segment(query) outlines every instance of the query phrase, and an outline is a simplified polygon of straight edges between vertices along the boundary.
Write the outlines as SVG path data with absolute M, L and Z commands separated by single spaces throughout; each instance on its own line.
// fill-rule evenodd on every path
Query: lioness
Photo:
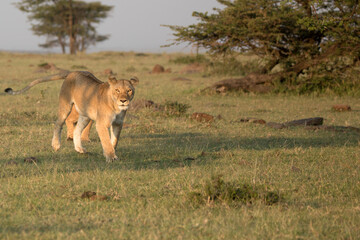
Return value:
M 59 102 L 58 118 L 56 122 L 52 142 L 52 147 L 56 152 L 60 147 L 60 139 L 62 127 L 66 119 L 70 113 L 73 105 L 79 114 L 79 118 L 73 133 L 73 137 L 75 150 L 81 153 L 85 153 L 85 149 L 82 147 L 81 138 L 81 133 L 91 119 L 96 122 L 96 128 L 102 144 L 104 155 L 108 163 L 117 159 L 115 152 L 125 116 L 130 103 L 134 96 L 135 90 L 134 86 L 140 81 L 135 77 L 128 80 L 118 80 L 111 75 L 107 83 L 100 81 L 90 73 L 86 72 L 73 72 L 68 75 L 64 81 L 60 91 Z
M 134 96 L 135 90 L 134 86 L 139 82 L 138 78 L 134 77 L 129 80 L 118 80 L 112 76 L 109 77 L 108 82 L 104 83 L 98 79 L 92 74 L 88 72 L 72 72 L 66 74 L 65 79 L 62 85 L 59 98 L 58 118 L 56 122 L 52 142 L 52 147 L 56 152 L 60 147 L 61 131 L 66 119 L 70 116 L 73 106 L 79 115 L 73 134 L 73 138 L 75 150 L 81 153 L 85 153 L 85 149 L 81 145 L 81 133 L 91 120 L 96 121 L 96 128 L 102 144 L 104 154 L 107 162 L 116 161 L 115 149 L 117 145 L 125 116 L 130 103 Z M 61 79 L 61 77 L 57 76 L 45 81 L 51 81 Z M 13 93 L 11 89 L 11 94 L 17 94 L 17 92 Z

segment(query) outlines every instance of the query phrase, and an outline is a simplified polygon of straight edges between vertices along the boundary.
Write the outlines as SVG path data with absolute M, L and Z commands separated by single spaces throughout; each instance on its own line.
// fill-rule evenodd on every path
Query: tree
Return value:
M 267 65 L 262 69 L 261 73 L 268 73 L 277 64 L 281 63 L 284 67 L 283 77 L 298 76 L 310 68 L 318 70 L 314 66 L 322 64 L 331 58 L 340 56 L 351 58 L 353 64 L 360 61 L 360 9 L 358 0 L 238 0 L 216 0 L 224 6 L 224 9 L 215 9 L 214 14 L 194 12 L 193 16 L 199 19 L 199 23 L 188 26 L 167 26 L 173 31 L 176 38 L 173 44 L 185 42 L 191 44 L 196 44 L 208 50 L 209 53 L 225 57 L 237 53 L 251 52 L 267 60 Z
M 68 46 L 71 54 L 75 54 L 78 51 L 85 51 L 89 46 L 108 39 L 109 35 L 99 35 L 96 30 L 95 24 L 99 24 L 102 20 L 106 18 L 113 7 L 101 4 L 100 2 L 91 2 L 89 3 L 81 1 L 65 0 L 23 0 L 15 5 L 20 9 L 20 10 L 29 14 L 28 18 L 32 23 L 32 31 L 39 36 L 46 36 L 47 38 L 45 43 L 40 45 L 41 47 L 50 48 L 60 46 L 64 54 L 66 51 L 66 47 Z

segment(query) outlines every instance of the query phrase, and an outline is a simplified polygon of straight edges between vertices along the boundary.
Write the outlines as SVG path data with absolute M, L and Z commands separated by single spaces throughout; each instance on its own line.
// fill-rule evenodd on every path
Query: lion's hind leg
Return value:
M 59 149 L 61 145 L 61 131 L 64 124 L 71 111 L 71 110 L 73 103 L 69 102 L 70 101 L 62 100 L 60 99 L 58 114 L 58 118 L 55 123 L 54 131 L 52 141 L 52 146 L 55 151 L 59 150 Z
M 89 137 L 91 127 L 92 127 L 93 122 L 92 120 L 90 121 L 89 122 L 83 131 L 81 136 L 81 140 L 84 141 L 90 142 L 91 141 Z
M 67 118 L 65 122 L 67 127 L 67 140 L 73 140 L 73 133 L 76 125 L 78 121 L 79 115 L 74 105 L 73 106 L 71 112 Z M 82 141 L 88 141 L 90 142 L 89 136 L 91 127 L 93 121 L 90 121 L 88 125 L 85 128 L 82 133 L 81 138 Z
M 65 124 L 66 122 L 67 132 L 67 140 L 73 140 L 73 134 L 75 127 L 76 124 L 78 120 L 79 116 L 78 112 L 76 110 L 74 105 L 73 105 L 70 113 L 66 119 Z
M 74 146 L 76 151 L 80 153 L 86 153 L 85 149 L 82 147 L 81 138 L 81 134 L 86 126 L 89 124 L 90 119 L 87 117 L 80 115 L 77 122 L 75 129 L 73 133 Z

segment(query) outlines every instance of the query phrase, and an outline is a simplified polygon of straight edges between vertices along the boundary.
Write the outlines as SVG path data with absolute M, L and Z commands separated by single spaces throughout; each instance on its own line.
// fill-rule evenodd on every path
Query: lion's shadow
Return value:
M 354 134 L 349 134 L 344 132 L 336 135 L 336 139 L 333 139 L 326 134 L 322 134 L 316 137 L 310 137 L 306 138 L 298 137 L 279 137 L 275 136 L 267 137 L 258 137 L 248 138 L 240 136 L 231 137 L 200 133 L 162 134 L 126 134 L 122 137 L 129 139 L 136 144 L 128 145 L 119 145 L 116 152 L 120 159 L 119 161 L 111 163 L 106 163 L 105 158 L 102 154 L 101 144 L 98 139 L 93 141 L 92 146 L 88 146 L 89 153 L 84 155 L 76 153 L 72 146 L 72 142 L 65 143 L 66 150 L 55 153 L 50 150 L 44 154 L 35 157 L 39 159 L 38 167 L 49 162 L 56 165 L 59 161 L 58 171 L 68 172 L 97 170 L 104 171 L 108 169 L 117 170 L 122 170 L 126 169 L 131 170 L 161 169 L 177 168 L 194 165 L 206 165 L 209 161 L 216 160 L 217 152 L 224 150 L 250 150 L 261 151 L 275 149 L 293 149 L 299 147 L 304 149 L 313 148 L 354 146 L 358 146 L 358 136 Z M 19 164 L 25 164 L 22 158 L 14 159 Z M 0 162 L 5 163 L 10 160 L 0 157 Z M 67 167 L 61 167 L 62 164 Z

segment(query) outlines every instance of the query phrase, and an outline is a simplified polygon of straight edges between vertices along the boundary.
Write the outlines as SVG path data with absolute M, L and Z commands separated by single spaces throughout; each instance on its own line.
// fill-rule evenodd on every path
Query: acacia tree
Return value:
M 20 9 L 20 10 L 29 14 L 28 18 L 32 23 L 32 31 L 37 35 L 42 36 L 46 36 L 46 42 L 39 46 L 46 48 L 61 46 L 62 51 L 64 54 L 68 45 L 71 54 L 74 54 L 78 51 L 85 51 L 89 46 L 108 39 L 109 35 L 99 35 L 96 30 L 95 24 L 97 24 L 107 17 L 110 11 L 114 7 L 101 4 L 100 2 L 91 2 L 89 3 L 81 1 L 63 0 L 23 0 L 15 5 Z
M 226 56 L 240 52 L 251 52 L 267 60 L 268 64 L 262 69 L 262 73 L 268 73 L 277 63 L 283 63 L 285 76 L 297 76 L 305 70 L 328 61 L 333 56 L 345 56 L 351 58 L 354 64 L 360 60 L 360 9 L 358 0 L 232 0 L 216 0 L 224 6 L 224 8 L 215 10 L 213 14 L 196 12 L 192 15 L 198 19 L 198 23 L 188 26 L 168 26 L 174 33 L 175 39 L 173 44 L 184 43 L 195 44 L 208 50 L 212 54 Z

